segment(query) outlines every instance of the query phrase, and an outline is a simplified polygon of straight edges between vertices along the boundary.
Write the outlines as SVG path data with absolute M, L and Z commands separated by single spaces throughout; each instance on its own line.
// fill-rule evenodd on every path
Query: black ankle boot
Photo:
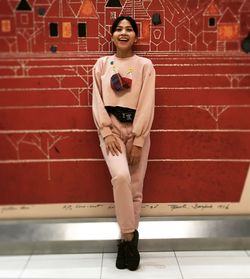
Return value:
M 133 239 L 130 241 L 123 242 L 125 243 L 124 249 L 125 251 L 125 263 L 128 269 L 132 271 L 136 270 L 138 268 L 140 261 L 140 255 L 138 249 L 138 244 L 139 234 L 137 230 L 135 230 L 134 233 Z
M 125 269 L 126 267 L 125 249 L 125 243 L 122 239 L 118 245 L 118 249 L 116 261 L 116 267 L 119 269 Z

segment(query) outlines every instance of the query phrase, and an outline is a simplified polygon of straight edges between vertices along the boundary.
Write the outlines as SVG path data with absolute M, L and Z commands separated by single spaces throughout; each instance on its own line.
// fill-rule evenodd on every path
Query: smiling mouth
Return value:
M 122 41 L 125 42 L 129 41 L 129 38 L 122 37 L 118 39 L 120 40 L 118 41 Z

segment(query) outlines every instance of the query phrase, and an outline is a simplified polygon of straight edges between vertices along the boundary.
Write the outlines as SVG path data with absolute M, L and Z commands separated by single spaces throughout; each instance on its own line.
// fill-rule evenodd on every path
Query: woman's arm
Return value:
M 92 102 L 92 111 L 95 124 L 99 132 L 103 138 L 107 137 L 108 135 L 112 135 L 112 133 L 111 129 L 112 123 L 108 113 L 107 112 L 104 105 L 102 98 L 101 74 L 102 63 L 101 59 L 99 59 L 94 66 L 92 75 L 93 77 L 93 81 Z
M 142 88 L 140 94 L 135 116 L 133 124 L 133 129 L 132 131 L 134 135 L 134 140 L 133 145 L 140 147 L 142 147 L 144 144 L 145 137 L 149 134 L 152 124 L 154 116 L 155 98 L 155 70 L 153 66 L 151 60 L 145 67 L 143 75 L 143 81 Z

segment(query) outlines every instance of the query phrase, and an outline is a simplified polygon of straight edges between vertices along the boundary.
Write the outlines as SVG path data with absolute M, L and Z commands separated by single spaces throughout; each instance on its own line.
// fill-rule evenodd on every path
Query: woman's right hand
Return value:
M 113 156 L 117 155 L 118 157 L 119 153 L 122 153 L 121 147 L 119 142 L 117 138 L 113 135 L 110 135 L 106 137 L 105 136 L 104 140 L 107 152 L 108 155 L 110 151 Z

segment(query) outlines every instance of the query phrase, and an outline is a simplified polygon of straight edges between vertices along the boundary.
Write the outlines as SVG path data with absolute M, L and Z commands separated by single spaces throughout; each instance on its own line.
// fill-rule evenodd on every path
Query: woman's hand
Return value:
M 132 166 L 137 165 L 139 162 L 140 161 L 142 148 L 138 146 L 133 145 L 129 156 L 129 164 Z
M 118 157 L 119 153 L 122 153 L 121 147 L 119 142 L 117 138 L 113 135 L 110 135 L 106 137 L 105 136 L 104 140 L 107 152 L 108 155 L 110 151 L 113 156 L 117 155 Z

